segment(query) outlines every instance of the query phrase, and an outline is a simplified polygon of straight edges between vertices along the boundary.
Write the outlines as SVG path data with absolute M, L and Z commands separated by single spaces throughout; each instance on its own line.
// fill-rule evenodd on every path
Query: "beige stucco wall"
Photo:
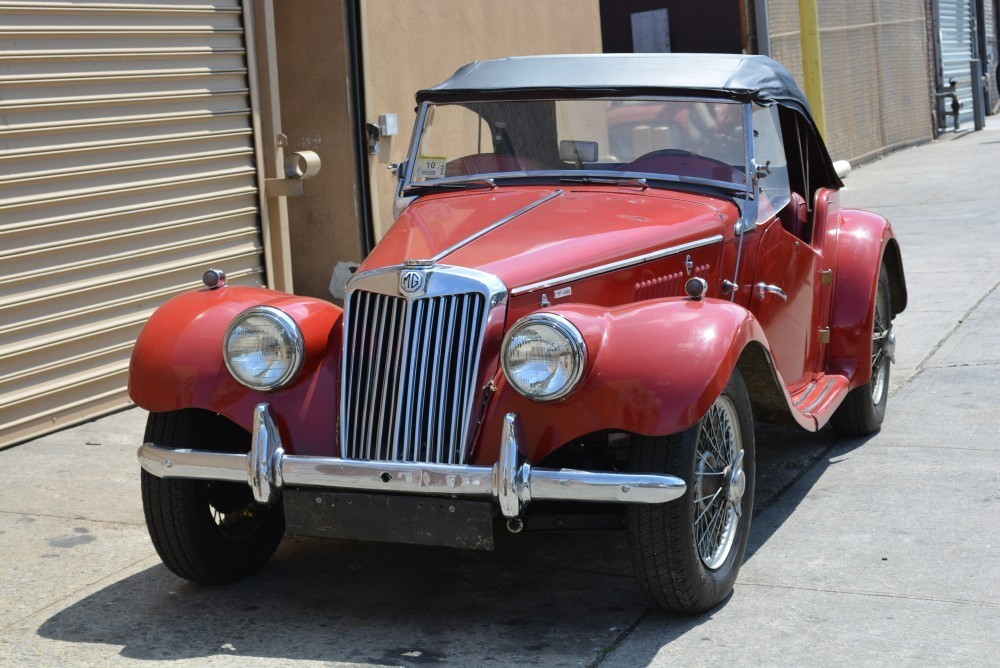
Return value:
M 401 2 L 397 0 L 362 0 L 362 18 L 367 120 L 376 123 L 379 115 L 394 113 L 399 117 L 399 135 L 382 140 L 379 158 L 370 158 L 373 215 L 379 237 L 391 226 L 395 179 L 386 166 L 404 160 L 414 121 L 414 92 L 443 80 L 469 61 L 510 56 L 551 53 L 600 53 L 602 47 L 598 0 L 506 0 L 500 4 L 492 0 L 428 0 L 424 2 Z
M 322 168 L 319 174 L 305 182 L 303 196 L 287 198 L 293 283 L 296 293 L 330 299 L 328 288 L 334 267 L 338 262 L 362 260 L 361 238 L 348 86 L 349 68 L 344 0 L 296 0 L 275 5 L 275 35 L 277 52 L 282 130 L 289 140 L 285 151 L 313 150 L 321 156 Z

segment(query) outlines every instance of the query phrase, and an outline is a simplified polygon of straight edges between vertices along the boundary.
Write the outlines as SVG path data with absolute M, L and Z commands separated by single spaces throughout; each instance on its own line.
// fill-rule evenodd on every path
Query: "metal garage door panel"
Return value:
M 962 104 L 960 119 L 961 123 L 971 123 L 973 119 L 973 111 L 970 60 L 978 57 L 975 42 L 975 14 L 970 0 L 940 0 L 938 4 L 939 20 L 939 41 L 942 76 L 942 84 L 946 85 L 951 78 L 958 82 L 957 89 L 959 99 Z
M 210 266 L 224 268 L 234 284 L 263 284 L 264 275 L 248 73 L 241 1 L 223 0 L 212 2 L 0 2 L 0 123 L 0 447 L 127 405 L 125 390 L 128 359 L 135 336 L 154 308 L 173 295 L 198 287 L 200 274 Z

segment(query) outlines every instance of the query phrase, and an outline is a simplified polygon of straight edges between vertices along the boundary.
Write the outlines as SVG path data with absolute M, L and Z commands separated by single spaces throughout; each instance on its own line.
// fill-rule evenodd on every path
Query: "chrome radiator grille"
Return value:
M 348 295 L 345 339 L 344 400 L 342 404 L 342 433 L 344 457 L 355 459 L 433 463 L 467 463 L 479 361 L 486 319 L 487 295 L 481 292 L 428 296 L 415 299 L 357 289 Z

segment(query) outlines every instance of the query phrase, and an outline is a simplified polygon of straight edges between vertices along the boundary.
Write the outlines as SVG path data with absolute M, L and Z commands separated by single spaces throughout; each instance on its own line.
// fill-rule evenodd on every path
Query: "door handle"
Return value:
M 787 301 L 787 295 L 783 289 L 776 285 L 768 284 L 764 282 L 759 282 L 754 286 L 757 297 L 762 300 L 769 294 L 773 294 L 779 297 L 783 301 Z

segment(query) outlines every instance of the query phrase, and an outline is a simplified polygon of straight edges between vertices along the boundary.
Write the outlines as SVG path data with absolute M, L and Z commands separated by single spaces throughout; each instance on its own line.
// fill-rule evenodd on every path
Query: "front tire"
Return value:
M 249 485 L 230 482 L 159 478 L 143 470 L 141 480 L 144 513 L 150 537 L 164 564 L 179 577 L 203 584 L 224 584 L 237 581 L 259 570 L 273 554 L 284 534 L 284 520 L 281 506 L 266 508 L 255 503 Z M 249 434 L 223 417 L 204 411 L 190 409 L 165 413 L 150 413 L 144 440 L 164 447 L 245 452 L 249 445 Z
M 690 614 L 704 612 L 724 600 L 732 590 L 744 557 L 749 534 L 754 492 L 755 456 L 752 414 L 747 389 L 739 371 L 735 370 L 728 384 L 703 418 L 685 432 L 665 437 L 633 437 L 630 455 L 630 471 L 673 474 L 689 482 L 684 496 L 668 504 L 629 506 L 627 526 L 630 552 L 637 577 L 648 598 L 664 610 Z

